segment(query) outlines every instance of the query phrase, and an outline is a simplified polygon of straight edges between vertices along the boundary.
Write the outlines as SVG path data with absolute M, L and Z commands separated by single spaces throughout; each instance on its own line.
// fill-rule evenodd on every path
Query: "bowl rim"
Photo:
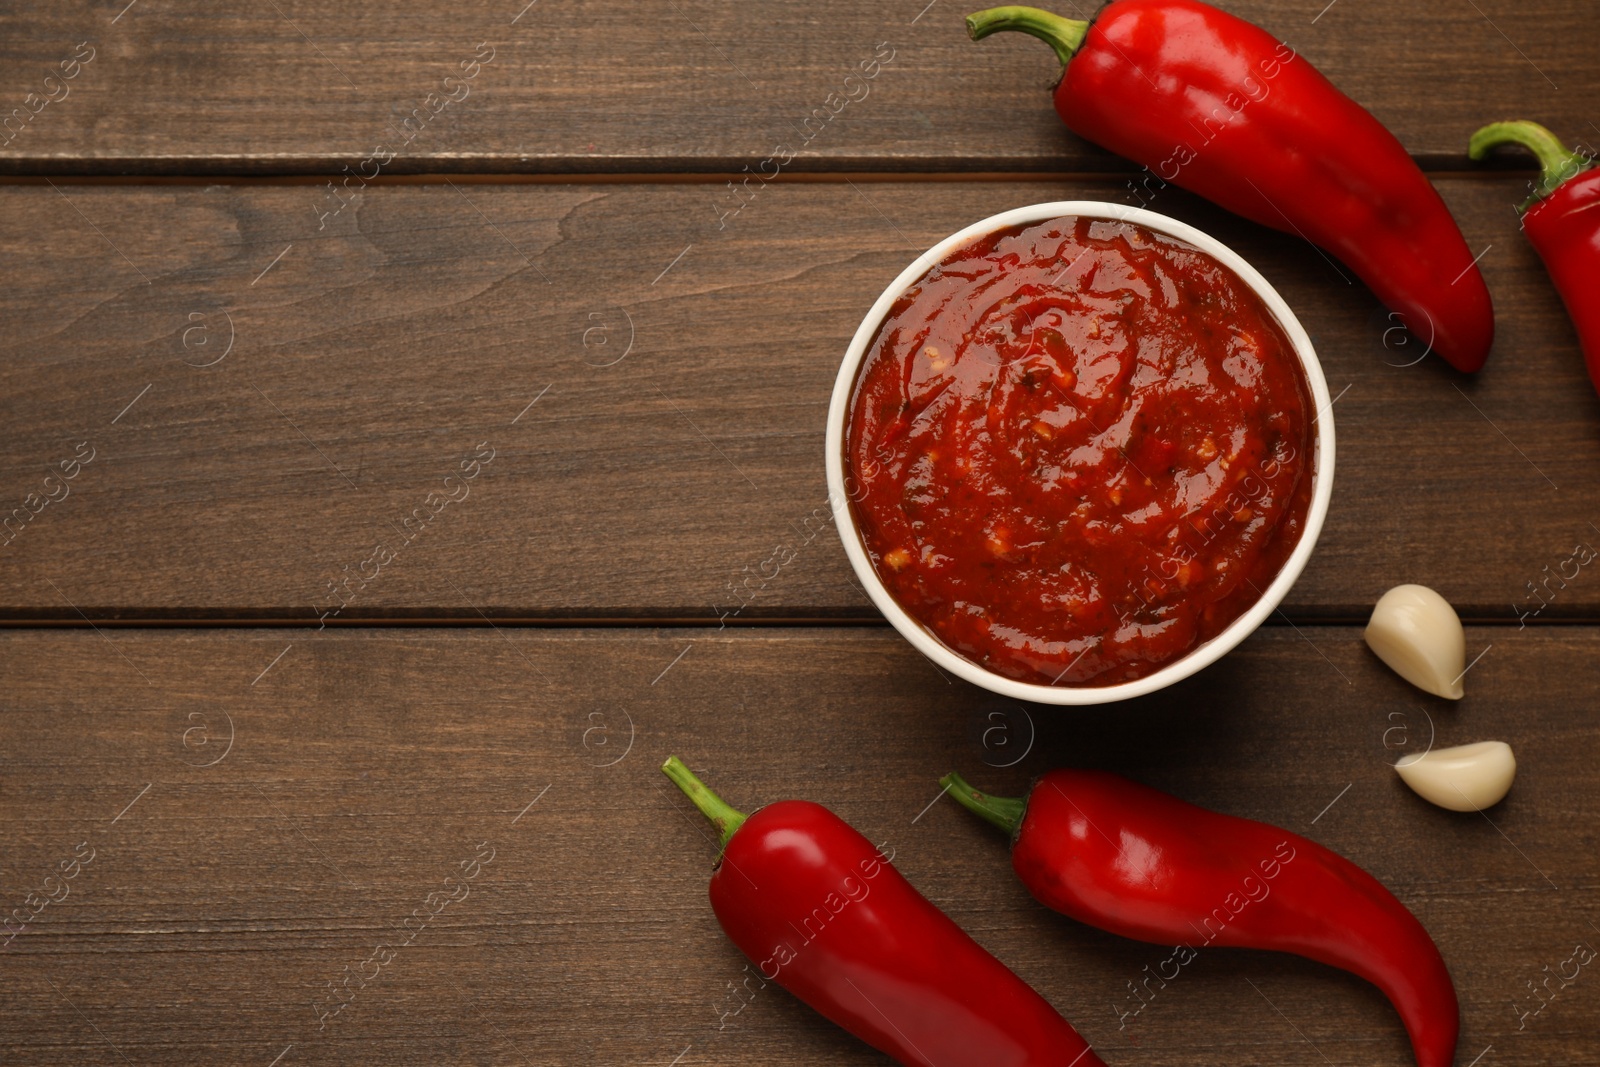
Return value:
M 1147 695 L 1189 677 L 1220 659 L 1256 630 L 1279 605 L 1303 571 L 1321 531 L 1331 499 L 1335 456 L 1335 436 L 1328 387 L 1311 339 L 1285 300 L 1249 262 L 1222 242 L 1194 226 L 1148 209 L 1094 200 L 1068 200 L 1030 204 L 1003 211 L 966 226 L 927 249 L 895 277 L 869 309 L 848 345 L 832 391 L 825 436 L 825 458 L 830 510 L 854 572 L 873 603 L 901 635 L 938 667 L 992 692 L 1033 703 L 1073 706 L 1109 703 Z M 1311 467 L 1313 482 L 1305 526 L 1293 551 L 1262 595 L 1220 633 L 1149 675 L 1133 681 L 1098 687 L 1061 687 L 1021 681 L 995 673 L 954 651 L 894 600 L 870 562 L 852 511 L 844 473 L 844 438 L 852 394 L 865 353 L 891 306 L 909 287 L 954 250 L 1002 228 L 1074 216 L 1133 223 L 1186 242 L 1213 257 L 1251 287 L 1278 321 L 1300 363 L 1312 399 L 1316 429 Z

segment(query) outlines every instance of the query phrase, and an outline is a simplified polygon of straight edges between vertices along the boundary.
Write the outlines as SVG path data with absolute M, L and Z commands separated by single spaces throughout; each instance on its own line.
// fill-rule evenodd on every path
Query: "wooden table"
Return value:
M 703 0 L 197 4 L 75 0 L 0 13 L 4 96 L 0 484 L 19 519 L 0 551 L 0 883 L 8 912 L 66 869 L 75 877 L 0 954 L 0 1060 L 8 1063 L 791 1064 L 884 1062 L 774 986 L 741 997 L 745 962 L 717 929 L 703 891 L 714 854 L 705 825 L 656 769 L 677 752 L 740 806 L 805 795 L 894 847 L 904 874 L 1069 1016 L 1111 1065 L 1410 1063 L 1398 1021 L 1376 990 L 1337 970 L 1260 952 L 1207 952 L 1141 1006 L 1130 990 L 1169 950 L 1102 935 L 1038 908 L 1008 873 L 1002 842 L 939 795 L 936 776 L 955 767 L 1003 791 L 1058 763 L 1111 767 L 1214 808 L 1280 823 L 1345 853 L 1390 885 L 1437 937 L 1463 1000 L 1462 1064 L 1595 1064 L 1600 979 L 1586 971 L 1546 1002 L 1531 991 L 1581 944 L 1600 946 L 1596 678 L 1600 577 L 1546 582 L 1575 546 L 1600 541 L 1600 412 L 1571 328 L 1515 217 L 1529 171 L 1466 164 L 1466 136 L 1488 118 L 1537 117 L 1571 140 L 1600 140 L 1600 10 L 1575 0 L 1236 1 L 1229 7 L 1283 38 L 1391 126 L 1433 176 L 1481 260 L 1500 314 L 1494 358 L 1471 380 L 1406 346 L 1371 295 L 1297 240 L 1241 222 L 1171 188 L 1149 205 L 1213 232 L 1263 269 L 1313 333 L 1337 402 L 1339 483 L 1320 546 L 1279 616 L 1218 665 L 1155 697 L 1093 711 L 1022 708 L 943 677 L 884 624 L 853 579 L 825 506 L 822 425 L 837 361 L 867 305 L 907 262 L 943 235 L 1002 208 L 1051 199 L 1129 200 L 1130 166 L 1064 133 L 1048 106 L 1049 50 L 1022 37 L 970 44 L 950 3 L 740 5 Z M 1467 697 L 1455 706 L 1410 689 L 1362 646 L 1359 627 L 1382 590 L 1408 580 L 1437 587 L 1469 621 Z M 1388 767 L 1400 752 L 1495 737 L 1514 744 L 1522 771 L 1509 800 L 1484 815 L 1443 813 L 1409 793 Z M 870 92 L 825 123 L 808 117 L 874 56 Z M 470 890 L 417 930 L 447 878 L 467 872 Z M 48 473 L 67 461 L 70 493 L 31 513 Z M 774 180 L 746 180 L 781 144 L 796 150 Z

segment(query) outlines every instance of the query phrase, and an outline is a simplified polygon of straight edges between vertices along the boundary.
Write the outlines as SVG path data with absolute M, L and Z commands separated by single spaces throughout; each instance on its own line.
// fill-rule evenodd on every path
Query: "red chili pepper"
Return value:
M 1500 122 L 1483 127 L 1470 139 L 1469 154 L 1473 160 L 1483 160 L 1494 147 L 1511 143 L 1531 150 L 1541 164 L 1541 177 L 1532 198 L 1522 206 L 1523 228 L 1544 262 L 1577 330 L 1591 380 L 1600 393 L 1600 169 L 1591 169 L 1594 157 L 1572 152 L 1548 129 L 1530 121 Z
M 955 773 L 940 780 L 963 805 L 1012 835 L 1012 865 L 1026 887 L 1044 905 L 1081 921 L 1125 937 L 1197 950 L 1212 945 L 1287 951 L 1347 970 L 1375 984 L 1392 1001 L 1407 1028 L 1419 1067 L 1451 1067 L 1457 1042 L 1460 1014 L 1452 982 L 1438 949 L 1417 919 L 1370 874 L 1315 842 L 1267 824 L 1213 812 L 1108 772 L 1057 769 L 1040 778 L 1026 798 L 997 798 L 975 791 Z
M 776 982 L 840 1026 L 901 1063 L 921 1067 L 1105 1067 L 1080 1035 L 1034 990 L 980 946 L 905 880 L 876 847 L 826 808 L 806 801 L 778 801 L 746 817 L 725 804 L 674 756 L 662 768 L 721 832 L 723 851 L 709 887 L 712 908 L 729 938 L 757 967 L 765 980 Z
M 1051 43 L 1066 70 L 1053 95 L 1057 112 L 1074 133 L 1145 166 L 1157 182 L 1177 184 L 1263 225 L 1294 233 L 1328 250 L 1349 266 L 1411 331 L 1462 372 L 1480 369 L 1492 344 L 1494 328 L 1490 295 L 1465 240 L 1441 198 L 1395 136 L 1284 43 L 1252 24 L 1196 0 L 1114 0 L 1090 22 L 1071 20 L 1035 8 L 1006 5 L 968 16 L 968 32 L 976 40 L 1003 29 L 1025 32 Z

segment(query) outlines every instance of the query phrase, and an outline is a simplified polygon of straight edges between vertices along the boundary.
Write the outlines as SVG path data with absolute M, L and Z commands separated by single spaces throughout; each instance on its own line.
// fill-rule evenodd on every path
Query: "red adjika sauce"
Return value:
M 895 302 L 865 356 L 856 383 L 845 446 L 854 516 L 875 569 L 896 601 L 954 651 L 1002 676 L 1038 684 L 1100 687 L 1145 677 L 1219 633 L 1263 594 L 1304 530 L 1311 492 L 1312 422 L 1309 389 L 1291 344 L 1268 308 L 1245 282 L 1208 255 L 1176 239 L 1122 221 L 1065 218 L 997 231 L 952 254 Z

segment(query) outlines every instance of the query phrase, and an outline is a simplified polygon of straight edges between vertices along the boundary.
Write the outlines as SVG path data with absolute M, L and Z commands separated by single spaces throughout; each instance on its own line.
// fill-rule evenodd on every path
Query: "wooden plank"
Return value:
M 305 187 L 15 188 L 0 226 L 7 335 L 0 342 L 0 478 L 6 510 L 40 508 L 0 550 L 0 613 L 11 619 L 274 619 L 305 623 L 402 618 L 873 618 L 828 521 L 821 452 L 826 406 L 839 359 L 863 312 L 910 258 L 947 233 L 1003 207 L 1058 198 L 1118 198 L 1115 183 L 776 184 L 718 229 L 716 186 L 409 186 L 370 191 L 317 230 L 318 191 Z M 1263 268 L 1315 336 L 1333 392 L 1340 447 L 1333 509 L 1316 556 L 1287 604 L 1294 619 L 1361 619 L 1384 588 L 1408 580 L 1434 585 L 1470 616 L 1507 622 L 1538 606 L 1527 585 L 1549 581 L 1536 622 L 1600 616 L 1600 582 L 1561 566 L 1577 544 L 1598 539 L 1600 415 L 1569 325 L 1513 210 L 1517 181 L 1441 180 L 1499 302 L 1499 343 L 1486 371 L 1471 381 L 1413 352 L 1369 294 L 1303 242 L 1243 223 L 1170 190 L 1152 205 L 1217 234 Z M 46 475 L 78 454 L 91 456 L 58 502 L 42 504 Z M 445 479 L 482 446 L 494 455 L 471 483 Z
M 459 4 L 358 2 L 322 8 L 292 0 L 262 5 L 71 2 L 0 12 L 0 67 L 13 72 L 0 113 L 15 116 L 0 148 L 0 173 L 181 173 L 352 173 L 382 145 L 375 168 L 385 173 L 739 171 L 788 146 L 793 170 L 1118 170 L 1125 164 L 1065 133 L 1051 111 L 1047 90 L 1059 70 L 1047 47 L 1016 35 L 973 45 L 963 31 L 964 5 L 944 3 L 744 5 L 708 0 L 658 0 L 605 6 L 474 0 Z M 1538 117 L 1571 138 L 1596 138 L 1589 102 L 1600 94 L 1592 43 L 1600 29 L 1596 7 L 1557 0 L 1438 0 L 1386 6 L 1299 0 L 1233 0 L 1226 7 L 1285 40 L 1388 124 L 1428 166 L 1461 166 L 1467 137 L 1482 122 L 1501 117 Z M 866 85 L 843 80 L 876 55 L 893 56 Z M 826 122 L 803 125 L 816 109 L 837 110 L 846 95 L 857 97 Z M 1067 3 L 1063 12 L 1081 15 L 1095 6 Z M 74 78 L 47 82 L 66 63 Z
M 738 1011 L 744 962 L 717 929 L 704 895 L 714 851 L 697 816 L 655 769 L 675 751 L 742 807 L 797 795 L 827 803 L 874 840 L 889 843 L 904 874 L 1071 1017 L 1112 1065 L 1410 1061 L 1397 1020 L 1377 993 L 1342 972 L 1268 953 L 1204 952 L 1134 1017 L 1128 987 L 1171 951 L 1100 934 L 1038 908 L 1011 877 L 1000 839 L 938 795 L 935 776 L 956 766 L 997 790 L 1022 790 L 1031 775 L 1063 763 L 1112 768 L 1211 807 L 1284 825 L 1345 853 L 1386 882 L 1432 931 L 1456 978 L 1463 1007 L 1462 1064 L 1492 1044 L 1495 1064 L 1583 1063 L 1600 1006 L 1600 981 L 1580 977 L 1521 1027 L 1513 1006 L 1538 1007 L 1525 984 L 1600 938 L 1591 673 L 1596 629 L 1472 629 L 1469 647 L 1494 649 L 1468 675 L 1466 700 L 1449 708 L 1406 687 L 1361 646 L 1355 627 L 1263 631 L 1220 664 L 1165 694 L 1106 710 L 1021 709 L 944 678 L 888 630 L 396 630 L 287 635 L 273 630 L 0 633 L 8 684 L 0 692 L 0 814 L 7 829 L 0 876 L 8 912 L 75 854 L 93 857 L 6 949 L 0 968 L 0 1054 L 10 1063 L 120 1062 L 153 1063 L 316 1063 L 377 1056 L 388 1062 L 786 1064 L 882 1062 L 776 988 L 761 989 Z M 1439 745 L 1502 737 L 1515 746 L 1521 771 L 1509 799 L 1486 816 L 1438 811 L 1405 790 L 1387 764 L 1433 737 Z M 401 923 L 466 862 L 494 850 L 467 891 L 413 938 Z M 359 970 L 346 1007 L 326 1020 L 328 986 Z M 390 960 L 363 965 L 379 945 L 400 946 Z

